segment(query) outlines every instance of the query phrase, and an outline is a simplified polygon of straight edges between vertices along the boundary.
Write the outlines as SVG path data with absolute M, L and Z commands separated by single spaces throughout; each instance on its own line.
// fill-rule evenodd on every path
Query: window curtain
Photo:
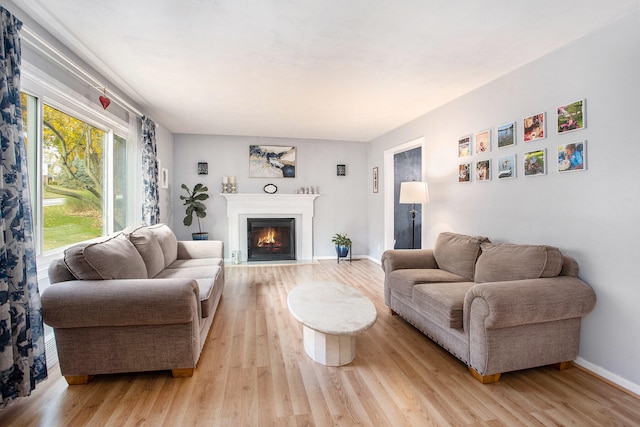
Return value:
M 4 8 L 0 7 L 0 25 L 2 33 L 0 48 L 0 110 L 2 117 L 0 124 L 1 160 L 2 178 L 0 182 L 0 229 L 2 236 L 0 251 L 0 383 L 1 395 L 0 408 L 14 399 L 30 395 L 36 384 L 47 377 L 43 324 L 39 293 L 37 285 L 36 258 L 33 237 L 33 228 L 20 102 L 20 74 L 21 48 L 19 34 L 22 23 Z
M 141 119 L 142 153 L 142 177 L 143 181 L 142 210 L 142 222 L 146 225 L 153 225 L 158 223 L 160 215 L 159 206 L 159 179 L 156 144 L 155 129 L 155 123 L 144 115 Z

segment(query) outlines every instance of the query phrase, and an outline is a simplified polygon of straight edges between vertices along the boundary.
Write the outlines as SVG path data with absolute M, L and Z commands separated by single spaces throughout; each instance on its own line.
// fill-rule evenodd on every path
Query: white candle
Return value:
M 227 184 L 228 182 L 228 178 L 227 176 L 223 176 L 222 184 L 223 182 L 223 184 Z
M 231 184 L 235 184 L 235 176 L 230 176 L 230 182 Z

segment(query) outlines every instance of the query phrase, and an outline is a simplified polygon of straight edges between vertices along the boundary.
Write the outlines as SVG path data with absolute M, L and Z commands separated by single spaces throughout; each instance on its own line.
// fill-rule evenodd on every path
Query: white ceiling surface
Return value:
M 124 91 L 152 118 L 176 133 L 289 137 L 365 141 L 371 140 L 498 77 L 638 9 L 639 0 L 547 0 L 525 1 L 503 0 L 317 0 L 15 0 L 22 9 Z

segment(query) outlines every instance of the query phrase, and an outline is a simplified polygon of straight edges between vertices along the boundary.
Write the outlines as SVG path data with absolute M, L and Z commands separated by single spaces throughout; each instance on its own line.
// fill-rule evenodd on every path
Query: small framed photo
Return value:
M 542 149 L 524 153 L 523 168 L 524 172 L 524 176 L 538 176 L 546 174 L 546 149 Z
M 498 148 L 502 148 L 510 146 L 515 145 L 516 141 L 515 132 L 515 122 L 512 122 L 499 126 L 497 130 Z
M 558 134 L 582 129 L 586 127 L 585 106 L 585 101 L 584 99 L 565 105 L 557 107 L 557 128 Z
M 515 153 L 510 155 L 502 156 L 497 159 L 498 163 L 498 178 L 499 180 L 503 179 L 516 178 L 516 157 Z
M 373 193 L 378 193 L 379 189 L 378 184 L 379 184 L 378 167 L 374 167 L 373 170 Z
M 491 179 L 490 160 L 484 160 L 476 162 L 476 181 L 488 181 Z
M 207 175 L 208 173 L 208 163 L 206 162 L 198 162 L 197 169 L 199 175 Z
M 161 176 L 161 188 L 163 188 L 165 189 L 169 187 L 169 177 L 168 175 L 169 173 L 167 168 L 162 168 L 160 178 Z
M 491 134 L 490 130 L 484 130 L 484 131 L 476 133 L 474 139 L 475 144 L 476 154 L 486 153 L 491 151 Z
M 529 117 L 525 118 L 523 122 L 524 126 L 524 141 L 527 142 L 533 141 L 538 139 L 542 139 L 546 137 L 545 128 L 545 114 L 546 113 L 542 112 Z
M 463 137 L 459 139 L 458 144 L 458 157 L 463 157 L 470 156 L 471 154 L 471 135 L 468 135 Z
M 470 163 L 466 163 L 464 164 L 460 164 L 459 167 L 458 178 L 458 182 L 470 182 L 471 180 L 471 165 Z
M 586 159 L 587 155 L 586 150 L 586 141 L 580 141 L 567 144 L 558 145 L 557 150 L 558 159 L 557 166 L 557 170 L 562 173 L 566 172 L 581 171 L 586 169 Z
M 342 164 L 338 164 L 337 167 L 337 176 L 346 176 L 346 165 Z

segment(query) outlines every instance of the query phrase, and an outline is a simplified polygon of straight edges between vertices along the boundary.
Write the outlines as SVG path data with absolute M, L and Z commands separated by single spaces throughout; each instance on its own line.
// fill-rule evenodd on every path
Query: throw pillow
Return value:
M 560 273 L 562 266 L 562 256 L 558 248 L 541 245 L 522 245 L 502 243 L 498 244 L 482 243 L 481 248 L 482 252 L 477 261 L 474 281 L 478 283 L 501 281 L 532 279 L 543 277 L 555 277 Z
M 444 232 L 439 235 L 434 246 L 434 256 L 439 268 L 449 272 L 466 278 L 469 280 L 474 280 L 475 267 L 476 261 L 480 253 L 480 246 L 481 242 L 489 242 L 489 238 L 482 236 L 475 237 L 449 232 Z
M 129 238 L 141 256 L 146 266 L 148 278 L 153 278 L 164 269 L 164 265 L 165 259 L 160 245 L 154 234 L 146 227 L 142 227 L 137 229 L 129 235 Z

